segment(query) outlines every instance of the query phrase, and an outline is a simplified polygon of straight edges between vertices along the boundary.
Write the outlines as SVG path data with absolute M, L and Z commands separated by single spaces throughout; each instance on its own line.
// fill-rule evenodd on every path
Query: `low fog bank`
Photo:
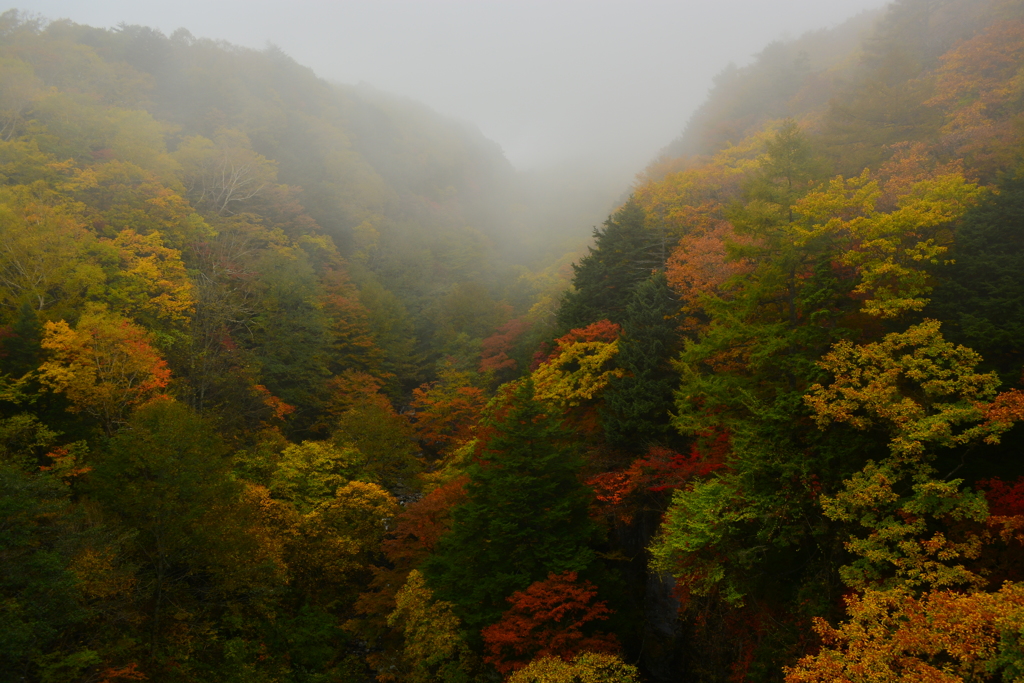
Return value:
M 522 231 L 524 252 L 537 257 L 551 259 L 566 253 L 579 251 L 590 238 L 594 227 L 600 226 L 620 203 L 627 198 L 635 176 L 626 162 L 593 157 L 579 156 L 518 172 L 518 183 L 525 208 L 527 229 Z
M 677 135 L 705 97 L 715 75 L 731 62 L 743 65 L 772 40 L 835 24 L 864 9 L 884 4 L 879 0 L 847 0 L 825 3 L 815 0 L 791 0 L 771 4 L 742 0 L 625 3 L 619 0 L 541 2 L 537 0 L 474 2 L 466 0 L 404 0 L 334 3 L 311 0 L 290 3 L 188 0 L 162 5 L 124 0 L 101 0 L 88 4 L 67 0 L 34 0 L 26 10 L 96 26 L 135 24 L 155 27 L 168 35 L 182 26 L 195 35 L 260 49 L 270 42 L 325 79 L 352 84 L 362 82 L 421 101 L 440 113 L 471 121 L 502 146 L 509 160 L 521 170 L 549 167 L 586 157 L 604 167 L 628 167 L 627 181 Z
M 84 6 L 63 0 L 36 0 L 27 11 L 93 26 L 151 26 L 168 37 L 183 26 L 190 36 L 212 38 L 231 52 L 232 44 L 264 51 L 270 45 L 330 83 L 362 83 L 369 87 L 342 86 L 355 94 L 346 115 L 352 143 L 367 165 L 391 184 L 444 204 L 448 185 L 459 188 L 466 219 L 492 237 L 508 259 L 535 264 L 550 263 L 582 248 L 593 232 L 628 195 L 636 177 L 683 131 L 727 65 L 750 63 L 773 40 L 836 24 L 882 0 L 845 0 L 839 4 L 794 0 L 770 8 L 747 0 L 728 0 L 713 6 L 689 2 L 629 4 L 614 1 L 538 3 L 441 1 L 331 4 L 317 2 L 241 4 L 235 0 L 212 3 L 191 0 L 160 7 L 110 0 Z M 303 184 L 289 175 L 285 163 L 281 177 Z M 321 223 L 338 214 L 324 211 Z

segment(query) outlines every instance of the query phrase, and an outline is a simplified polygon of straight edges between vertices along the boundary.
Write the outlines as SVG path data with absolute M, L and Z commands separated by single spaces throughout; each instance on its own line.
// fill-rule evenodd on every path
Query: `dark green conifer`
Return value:
M 19 310 L 18 317 L 11 328 L 12 336 L 2 339 L 2 346 L 3 354 L 0 358 L 0 372 L 19 377 L 36 368 L 40 362 L 42 327 L 35 310 L 25 301 Z
M 943 278 L 935 291 L 928 315 L 944 321 L 943 332 L 948 338 L 978 351 L 991 366 L 999 371 L 1005 384 L 1012 385 L 1020 381 L 1024 340 L 1024 177 L 1020 175 L 1003 180 L 998 193 L 966 215 L 950 255 L 954 262 L 936 272 Z
M 13 461 L 0 459 L 0 556 L 3 568 L 0 575 L 0 668 L 5 674 L 5 681 L 60 680 L 46 677 L 46 668 L 55 669 L 62 663 L 72 664 L 75 655 L 69 656 L 66 634 L 88 616 L 80 592 L 80 582 L 68 568 L 71 554 L 81 540 L 82 533 L 76 530 L 82 522 L 70 513 L 69 489 L 60 480 L 45 473 L 21 470 Z M 90 654 L 98 662 L 97 653 L 81 648 L 76 655 L 88 659 Z
M 272 393 L 297 409 L 289 425 L 295 431 L 308 428 L 323 399 L 322 388 L 329 375 L 327 363 L 330 340 L 327 317 L 315 301 L 319 293 L 314 270 L 306 258 L 283 252 L 266 254 L 261 265 L 261 278 L 266 288 L 261 304 L 262 309 L 253 322 L 256 342 L 253 347 L 266 386 Z
M 673 389 L 677 379 L 669 361 L 676 347 L 675 341 L 678 337 L 671 317 L 677 308 L 664 272 L 658 272 L 637 286 L 626 309 L 617 363 L 627 374 L 612 380 L 605 394 L 604 426 L 608 442 L 621 448 L 642 451 L 647 444 L 661 442 L 668 433 L 669 410 L 673 407 Z
M 595 245 L 589 249 L 589 254 L 574 265 L 573 289 L 565 294 L 558 313 L 559 328 L 564 332 L 605 319 L 621 324 L 633 288 L 650 274 L 652 270 L 663 264 L 657 253 L 658 245 L 645 225 L 646 215 L 640 204 L 632 198 L 605 222 L 603 229 L 594 230 Z
M 587 515 L 590 493 L 577 477 L 582 463 L 566 431 L 535 398 L 532 382 L 527 381 L 513 388 L 507 395 L 498 399 L 485 423 L 486 430 L 475 462 L 470 468 L 466 502 L 453 511 L 453 527 L 441 540 L 433 557 L 424 566 L 425 573 L 438 598 L 453 602 L 465 624 L 474 630 L 496 621 L 509 606 L 504 598 L 553 572 L 584 571 L 595 558 L 590 546 L 597 529 Z

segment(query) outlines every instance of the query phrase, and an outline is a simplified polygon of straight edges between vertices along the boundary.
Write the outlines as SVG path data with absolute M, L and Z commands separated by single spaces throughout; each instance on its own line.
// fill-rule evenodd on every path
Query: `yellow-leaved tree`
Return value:
M 466 669 L 470 665 L 470 651 L 459 634 L 461 623 L 453 611 L 453 603 L 434 599 L 433 593 L 426 585 L 425 579 L 418 570 L 413 570 L 409 575 L 405 584 L 396 596 L 396 607 L 388 617 L 388 626 L 399 626 L 404 635 L 403 661 L 407 668 L 402 679 L 414 683 L 429 683 L 440 680 L 451 680 L 466 677 Z
M 1024 587 L 1008 581 L 999 591 L 991 591 L 984 567 L 973 564 L 993 535 L 991 528 L 1008 519 L 990 518 L 985 496 L 962 485 L 963 480 L 940 476 L 934 465 L 939 451 L 995 442 L 1023 415 L 1020 391 L 1012 390 L 996 395 L 997 375 L 975 371 L 981 357 L 971 349 L 944 340 L 937 321 L 927 320 L 901 333 L 888 334 L 879 342 L 857 346 L 840 341 L 819 364 L 835 378 L 827 385 L 813 385 L 805 399 L 822 429 L 837 421 L 859 429 L 880 428 L 889 433 L 889 455 L 853 474 L 834 495 L 820 497 L 825 516 L 851 529 L 846 549 L 857 558 L 839 571 L 845 583 L 857 591 L 846 598 L 848 620 L 835 628 L 818 618 L 814 625 L 825 646 L 786 670 L 786 683 L 829 681 L 925 681 L 940 683 L 968 680 L 1024 681 L 1024 650 L 1020 647 L 1024 626 Z
M 369 564 L 379 554 L 381 544 L 399 510 L 398 501 L 384 489 L 376 484 L 357 481 L 351 481 L 337 488 L 333 497 L 322 502 L 310 511 L 297 517 L 291 540 L 287 547 L 286 558 L 294 581 L 310 594 L 326 601 L 348 594 L 354 598 L 354 593 L 362 589 L 362 583 L 369 580 Z
M 948 227 L 977 202 L 983 191 L 976 184 L 968 183 L 960 172 L 939 173 L 915 182 L 899 197 L 895 210 L 885 211 L 881 205 L 883 189 L 866 169 L 861 176 L 848 179 L 838 176 L 822 188 L 809 193 L 796 203 L 795 210 L 805 218 L 793 226 L 792 238 L 799 247 L 822 239 L 840 248 L 839 264 L 854 269 L 859 280 L 852 294 L 863 299 L 863 312 L 877 317 L 894 318 L 908 311 L 920 311 L 927 303 L 931 287 L 926 265 L 940 262 L 948 250 L 951 237 Z
M 638 683 L 639 673 L 635 666 L 625 663 L 616 655 L 583 651 L 570 662 L 558 658 L 548 657 L 539 658 L 514 673 L 507 679 L 507 683 Z
M 557 347 L 549 359 L 533 372 L 532 377 L 535 387 L 535 395 L 538 400 L 554 403 L 566 408 L 579 406 L 596 398 L 614 377 L 623 377 L 624 371 L 613 364 L 619 349 L 618 344 L 619 326 L 607 320 L 603 320 L 583 328 L 575 329 L 556 340 Z
M 170 381 L 171 372 L 144 329 L 124 318 L 100 308 L 92 308 L 81 317 L 73 329 L 66 321 L 45 322 L 42 346 L 49 354 L 49 359 L 39 367 L 39 381 L 49 390 L 64 394 L 71 403 L 69 411 L 83 412 L 95 417 L 110 435 L 125 421 L 133 408 L 159 395 Z

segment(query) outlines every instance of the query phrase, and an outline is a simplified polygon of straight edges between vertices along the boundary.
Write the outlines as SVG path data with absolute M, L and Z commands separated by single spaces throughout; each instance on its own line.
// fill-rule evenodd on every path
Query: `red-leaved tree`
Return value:
M 498 327 L 494 333 L 482 341 L 481 348 L 481 359 L 479 370 L 482 373 L 490 372 L 511 371 L 516 368 L 517 362 L 510 355 L 513 351 L 516 343 L 519 339 L 530 327 L 529 322 L 522 318 L 515 318 Z
M 586 481 L 595 491 L 595 502 L 591 512 L 596 516 L 607 516 L 628 523 L 639 508 L 645 506 L 645 499 L 653 497 L 656 504 L 664 498 L 663 494 L 682 487 L 694 478 L 703 477 L 725 467 L 725 461 L 730 449 L 730 439 L 727 431 L 705 434 L 703 439 L 692 445 L 689 454 L 685 455 L 660 446 L 652 446 L 644 457 L 634 460 L 628 469 L 599 473 Z
M 567 662 L 582 651 L 613 653 L 619 650 L 619 643 L 615 635 L 593 630 L 591 622 L 606 620 L 612 612 L 605 602 L 596 600 L 598 588 L 588 580 L 579 581 L 576 572 L 569 571 L 558 575 L 553 574 L 506 598 L 513 605 L 502 617 L 500 621 L 481 630 L 486 652 L 484 660 L 504 675 L 521 668 L 537 657 L 559 657 Z

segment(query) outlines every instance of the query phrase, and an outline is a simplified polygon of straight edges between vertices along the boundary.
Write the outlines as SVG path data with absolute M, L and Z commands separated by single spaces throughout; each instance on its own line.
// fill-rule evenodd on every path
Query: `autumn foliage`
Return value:
M 1024 625 L 1024 590 L 1020 585 L 1008 584 L 997 592 L 968 594 L 945 591 L 928 592 L 918 597 L 904 591 L 887 592 L 871 590 L 846 598 L 850 621 L 835 629 L 822 619 L 815 620 L 815 628 L 825 645 L 819 654 L 803 658 L 797 665 L 786 670 L 786 683 L 813 683 L 830 681 L 919 681 L 929 683 L 955 683 L 966 680 L 988 679 L 1001 672 L 1009 681 L 1020 675 L 1021 656 L 1017 639 Z
M 737 235 L 731 224 L 721 220 L 705 231 L 696 231 L 686 234 L 673 251 L 667 263 L 666 272 L 670 286 L 680 296 L 684 316 L 683 327 L 690 332 L 701 328 L 700 317 L 702 313 L 703 297 L 723 294 L 722 289 L 730 279 L 751 272 L 752 264 L 740 256 L 730 257 L 728 246 L 730 242 L 737 244 L 750 244 L 750 238 Z
M 979 485 L 985 489 L 985 493 L 988 503 L 990 515 L 999 517 L 1024 515 L 1024 477 L 1020 477 L 1016 482 L 1008 483 L 996 478 L 980 481 Z
M 727 432 L 721 432 L 707 439 L 705 445 L 694 444 L 686 455 L 658 446 L 651 447 L 645 456 L 637 459 L 625 470 L 599 473 L 586 481 L 595 491 L 595 509 L 626 520 L 632 519 L 632 512 L 645 504 L 640 494 L 648 496 L 674 490 L 684 486 L 693 479 L 705 476 L 726 466 L 725 459 L 730 445 Z
M 516 671 L 507 679 L 508 683 L 638 683 L 639 673 L 636 667 L 623 661 L 619 656 L 596 652 L 583 652 L 570 661 L 555 657 L 541 657 L 534 660 L 524 667 Z
M 512 606 L 496 624 L 484 628 L 481 632 L 485 645 L 485 660 L 502 673 L 506 674 L 524 666 L 535 657 L 559 657 L 568 661 L 582 651 L 614 653 L 620 648 L 616 635 L 593 631 L 596 622 L 606 620 L 612 612 L 604 601 L 596 600 L 598 588 L 587 580 L 578 580 L 577 572 L 565 572 L 558 575 L 553 574 L 506 598 Z
M 614 366 L 614 359 L 618 352 L 618 336 L 621 332 L 620 326 L 607 320 L 603 320 L 582 328 L 574 329 L 556 340 L 556 346 L 545 362 L 532 373 L 538 399 L 556 402 L 565 407 L 575 407 L 593 399 L 605 388 L 613 377 L 622 376 L 623 370 Z
M 471 378 L 469 373 L 461 373 L 450 367 L 443 371 L 437 381 L 425 384 L 413 390 L 413 396 L 410 406 L 413 412 L 412 423 L 414 432 L 423 445 L 435 453 L 445 452 L 466 442 L 472 437 L 477 421 L 486 402 L 483 390 L 470 384 Z
M 65 394 L 72 405 L 72 410 L 92 414 L 109 430 L 123 422 L 131 409 L 152 398 L 169 383 L 171 374 L 168 365 L 152 345 L 151 337 L 144 329 L 121 317 L 99 310 L 82 316 L 74 329 L 63 321 L 46 323 L 42 345 L 52 357 L 40 367 L 40 381 L 53 391 Z
M 529 328 L 529 322 L 521 318 L 516 318 L 499 327 L 493 334 L 482 341 L 481 359 L 479 369 L 482 373 L 514 370 L 518 363 L 509 355 L 514 349 L 514 345 Z

